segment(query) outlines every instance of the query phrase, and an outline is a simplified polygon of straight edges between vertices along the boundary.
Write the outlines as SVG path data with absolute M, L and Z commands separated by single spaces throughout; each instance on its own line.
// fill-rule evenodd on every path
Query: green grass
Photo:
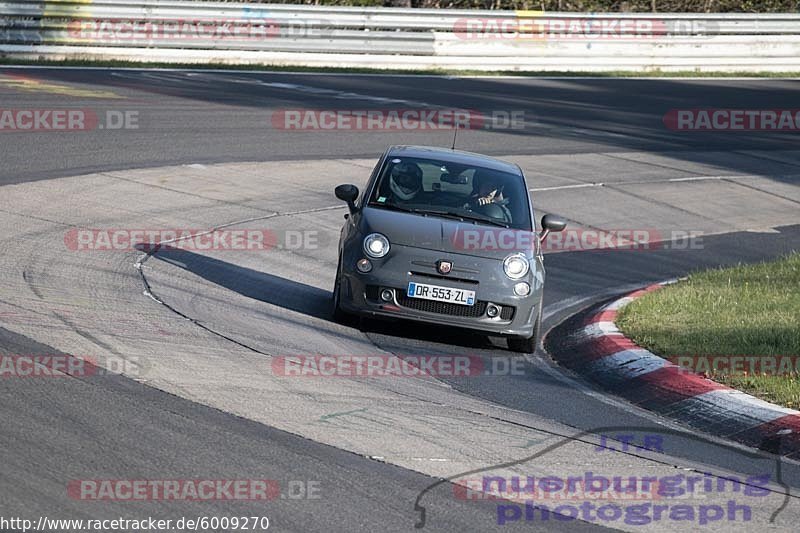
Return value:
M 432 69 L 426 70 L 382 69 L 372 68 L 346 68 L 314 67 L 211 63 L 207 64 L 185 63 L 145 62 L 114 60 L 67 60 L 63 61 L 43 60 L 22 60 L 0 56 L 0 65 L 56 66 L 73 67 L 151 68 L 178 69 L 224 69 L 249 71 L 300 72 L 322 72 L 352 74 L 393 74 L 416 75 L 467 76 L 521 76 L 544 77 L 564 77 L 577 76 L 602 78 L 607 77 L 649 77 L 653 78 L 674 77 L 689 77 L 726 78 L 735 77 L 762 78 L 793 78 L 800 77 L 800 72 L 701 72 L 691 71 L 667 72 L 656 70 L 643 72 L 631 71 L 586 72 L 582 71 L 492 71 Z
M 616 321 L 620 329 L 641 346 L 670 359 L 681 355 L 698 356 L 800 356 L 800 253 L 795 252 L 776 261 L 694 273 L 688 279 L 646 295 L 622 309 Z M 795 408 L 800 408 L 800 377 L 795 373 L 778 375 L 712 372 L 707 377 L 776 403 Z

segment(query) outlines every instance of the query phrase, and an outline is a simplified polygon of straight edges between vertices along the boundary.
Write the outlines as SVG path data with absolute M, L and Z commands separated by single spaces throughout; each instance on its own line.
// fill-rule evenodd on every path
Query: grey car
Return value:
M 490 335 L 507 337 L 510 350 L 530 353 L 535 350 L 541 323 L 543 289 L 545 276 L 540 241 L 548 231 L 562 231 L 566 224 L 552 215 L 543 216 L 541 235 L 535 232 L 533 211 L 524 174 L 517 165 L 474 153 L 432 147 L 392 146 L 382 155 L 362 193 L 355 185 L 340 185 L 334 190 L 337 197 L 350 207 L 339 239 L 339 258 L 333 293 L 333 313 L 340 321 L 351 315 L 413 320 L 480 331 Z

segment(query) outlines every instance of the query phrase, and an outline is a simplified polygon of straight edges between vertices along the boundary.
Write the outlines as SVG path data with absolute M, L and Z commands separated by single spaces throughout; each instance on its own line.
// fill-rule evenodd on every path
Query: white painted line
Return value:
M 411 107 L 416 107 L 432 109 L 450 109 L 452 108 L 420 101 L 385 97 L 347 91 L 342 91 L 306 85 L 280 82 L 269 82 L 261 80 L 252 80 L 252 82 L 260 86 L 306 93 L 319 96 L 328 96 L 339 99 L 368 101 L 383 104 L 403 105 Z
M 626 181 L 604 182 L 598 182 L 575 184 L 547 187 L 535 188 L 530 188 L 529 191 L 534 192 L 550 191 L 587 188 L 611 186 L 642 185 L 662 183 L 672 183 L 704 181 L 738 180 L 761 179 L 770 178 L 765 175 L 721 175 L 719 176 L 694 176 L 675 178 L 647 180 L 641 181 Z M 645 161 L 640 163 L 646 164 Z
M 579 338 L 595 338 L 605 336 L 622 336 L 622 334 L 613 322 L 609 321 L 604 321 L 600 322 L 595 322 L 588 325 L 575 333 L 575 336 Z
M 733 389 L 721 389 L 699 395 L 695 398 L 702 396 L 705 402 L 733 411 L 747 411 L 752 410 L 753 413 L 763 413 L 758 417 L 765 422 L 767 422 L 783 416 L 800 414 L 800 411 L 794 410 L 790 408 L 779 406 L 745 393 L 741 391 Z
M 618 299 L 603 307 L 600 311 L 615 311 L 620 309 L 624 307 L 633 301 L 635 299 L 627 296 L 622 298 Z
M 547 191 L 569 189 L 587 188 L 594 187 L 601 187 L 605 185 L 602 183 L 586 183 L 584 184 L 574 184 L 568 185 L 547 187 L 537 188 L 530 188 L 529 191 L 534 192 Z
M 699 181 L 720 180 L 743 179 L 753 179 L 760 178 L 763 176 L 749 175 L 731 175 L 727 176 L 701 176 L 691 177 L 671 178 L 666 181 L 671 182 L 686 182 Z
M 706 425 L 720 427 L 708 427 L 708 431 L 715 432 L 724 431 L 723 435 L 733 435 L 781 418 L 787 415 L 796 415 L 800 412 L 772 404 L 749 395 L 740 391 L 731 389 L 719 389 L 694 396 L 680 401 L 672 405 L 666 415 L 684 419 L 688 418 L 704 420 Z
M 619 375 L 621 379 L 632 379 L 657 370 L 669 365 L 674 366 L 666 360 L 659 357 L 644 349 L 629 349 L 596 359 L 588 363 L 591 372 L 609 372 Z

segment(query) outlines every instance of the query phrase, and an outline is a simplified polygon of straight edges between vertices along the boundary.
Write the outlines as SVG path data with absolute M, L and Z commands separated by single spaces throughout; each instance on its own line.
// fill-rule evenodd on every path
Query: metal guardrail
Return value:
M 369 8 L 201 2 L 189 0 L 20 0 L 0 3 L 0 55 L 10 57 L 64 59 L 112 59 L 181 62 L 208 62 L 392 68 L 437 68 L 483 70 L 800 70 L 800 14 L 593 14 L 510 11 Z

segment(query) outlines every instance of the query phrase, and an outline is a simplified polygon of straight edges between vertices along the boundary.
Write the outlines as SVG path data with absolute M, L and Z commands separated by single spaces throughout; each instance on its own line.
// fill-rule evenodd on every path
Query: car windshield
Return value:
M 370 207 L 398 210 L 467 221 L 482 224 L 514 228 L 528 231 L 532 229 L 527 190 L 521 175 L 473 165 L 418 158 L 397 157 L 388 159 L 382 170 L 368 203 Z

